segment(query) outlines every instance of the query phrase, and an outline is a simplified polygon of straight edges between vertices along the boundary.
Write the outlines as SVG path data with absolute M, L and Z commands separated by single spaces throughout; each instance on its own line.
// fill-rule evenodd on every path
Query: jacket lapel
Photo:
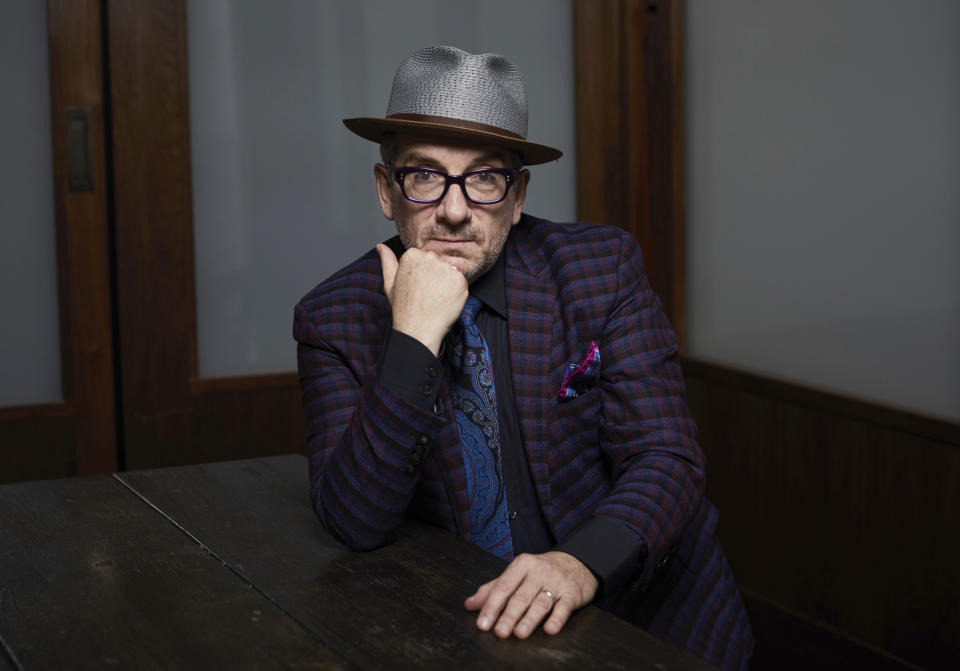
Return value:
M 542 251 L 532 240 L 529 219 L 525 217 L 512 231 L 506 250 L 506 289 L 508 309 L 510 356 L 513 382 L 521 431 L 527 458 L 540 504 L 548 522 L 553 519 L 553 508 L 550 496 L 549 447 L 549 426 L 545 419 L 551 416 L 553 391 L 550 387 L 554 343 L 561 341 L 560 334 L 553 331 L 560 329 L 559 309 L 556 286 L 549 273 L 543 272 L 546 264 Z

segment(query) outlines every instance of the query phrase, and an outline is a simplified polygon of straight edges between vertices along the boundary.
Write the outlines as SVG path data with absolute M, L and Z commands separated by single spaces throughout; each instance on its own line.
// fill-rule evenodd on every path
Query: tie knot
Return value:
M 472 296 L 468 296 L 468 297 L 460 317 L 460 323 L 465 326 L 468 326 L 473 324 L 482 304 L 480 300 Z

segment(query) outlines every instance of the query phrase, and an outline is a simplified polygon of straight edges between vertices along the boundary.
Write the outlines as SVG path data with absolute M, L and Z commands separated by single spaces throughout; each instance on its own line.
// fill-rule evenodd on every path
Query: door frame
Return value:
M 53 171 L 53 189 L 58 277 L 58 306 L 63 402 L 0 407 L 0 482 L 112 472 L 118 468 L 115 404 L 112 297 L 107 136 L 105 121 L 107 112 L 102 59 L 102 8 L 97 0 L 48 0 L 47 7 Z M 91 190 L 71 191 L 68 184 L 67 109 L 85 111 Z

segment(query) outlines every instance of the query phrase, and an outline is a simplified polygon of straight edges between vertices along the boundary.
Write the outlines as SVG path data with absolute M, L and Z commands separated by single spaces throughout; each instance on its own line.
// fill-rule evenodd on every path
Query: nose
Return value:
M 469 201 L 467 201 L 461 187 L 456 184 L 451 184 L 444 197 L 437 205 L 436 216 L 437 220 L 451 226 L 457 226 L 466 223 L 469 219 L 472 213 Z

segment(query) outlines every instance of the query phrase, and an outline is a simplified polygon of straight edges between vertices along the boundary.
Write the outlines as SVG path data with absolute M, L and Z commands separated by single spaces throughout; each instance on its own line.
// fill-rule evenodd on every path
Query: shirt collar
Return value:
M 507 320 L 505 285 L 505 264 L 504 259 L 505 255 L 502 251 L 493 267 L 473 283 L 470 288 L 470 294 L 482 301 L 485 305 Z

